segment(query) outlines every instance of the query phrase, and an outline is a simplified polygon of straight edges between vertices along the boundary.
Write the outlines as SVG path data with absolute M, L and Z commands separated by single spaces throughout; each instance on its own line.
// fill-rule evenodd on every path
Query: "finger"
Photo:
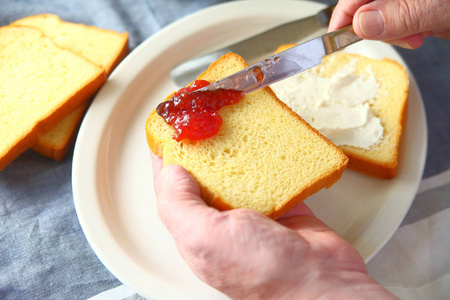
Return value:
M 161 171 L 155 183 L 159 189 L 158 200 L 159 208 L 167 220 L 170 221 L 174 215 L 180 213 L 180 211 L 190 210 L 194 206 L 205 206 L 204 202 L 200 197 L 200 193 L 198 185 L 194 178 L 182 167 L 174 164 L 171 164 L 164 167 Z
M 300 203 L 296 205 L 291 209 L 287 212 L 282 215 L 278 220 L 280 220 L 292 217 L 299 216 L 310 216 L 314 217 L 315 216 L 311 209 L 303 202 Z
M 348 1 L 344 0 L 340 0 L 337 4 L 334 10 L 331 18 L 329 24 L 328 31 L 333 31 L 343 27 L 352 23 L 353 17 L 359 7 L 366 4 L 372 0 L 352 0 Z
M 187 241 L 194 242 L 198 237 L 205 236 L 204 232 L 210 227 L 214 227 L 213 223 L 217 221 L 219 213 L 214 209 L 206 205 L 206 204 L 200 196 L 200 190 L 198 185 L 194 178 L 181 166 L 172 164 L 164 167 L 156 179 L 155 186 L 158 191 L 157 195 L 158 213 L 161 219 L 172 235 L 179 244 L 180 247 L 184 247 Z
M 353 19 L 353 27 L 356 33 L 360 36 L 367 39 L 388 40 L 396 40 L 411 36 L 413 37 L 405 40 L 403 42 L 412 43 L 411 47 L 416 47 L 420 39 L 414 35 L 424 32 L 442 29 L 449 28 L 448 19 L 446 15 L 450 8 L 450 1 L 414 0 L 377 0 L 364 5 L 357 10 Z
M 432 32 L 431 31 L 431 36 L 432 35 L 438 38 L 445 39 L 450 39 L 450 28 L 446 29 L 438 30 L 436 30 Z
M 296 232 L 299 236 L 308 241 L 311 247 L 324 247 L 327 249 L 333 249 L 333 255 L 339 257 L 341 253 L 341 258 L 348 257 L 344 260 L 341 260 L 341 264 L 345 265 L 346 269 L 366 273 L 367 271 L 362 258 L 355 248 L 347 242 L 338 234 L 328 226 L 316 217 L 308 216 L 298 216 L 280 220 L 279 222 L 286 227 Z
M 423 45 L 425 36 L 426 35 L 420 34 L 410 36 L 399 39 L 392 40 L 386 41 L 388 43 L 392 45 L 393 45 L 408 49 L 416 49 Z
M 152 163 L 153 175 L 153 183 L 156 195 L 160 194 L 159 193 L 159 176 L 161 171 L 163 167 L 163 159 L 154 154 L 152 153 L 154 152 L 150 152 L 151 159 Z
M 331 229 L 324 223 L 319 219 L 315 217 L 306 215 L 300 216 L 293 216 L 293 217 L 280 220 L 278 222 L 287 227 L 295 231 L 300 234 L 306 232 L 335 232 Z

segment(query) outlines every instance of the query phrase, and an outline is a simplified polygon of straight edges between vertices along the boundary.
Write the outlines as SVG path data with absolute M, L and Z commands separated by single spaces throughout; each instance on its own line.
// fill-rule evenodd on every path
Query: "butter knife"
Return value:
M 315 15 L 283 24 L 274 28 L 224 48 L 184 62 L 173 68 L 170 75 L 173 81 L 179 86 L 185 86 L 194 80 L 199 75 L 208 68 L 211 63 L 215 61 L 221 56 L 229 52 L 233 52 L 239 54 L 246 62 L 253 63 L 274 52 L 281 44 L 297 43 L 311 34 L 321 29 L 326 29 L 335 5 L 326 8 L 320 11 Z
M 243 95 L 247 94 L 308 69 L 320 64 L 323 57 L 332 53 L 340 50 L 362 39 L 354 33 L 351 25 L 332 32 L 328 33 L 269 57 L 243 70 L 233 74 L 225 78 L 212 83 L 199 90 L 232 89 L 242 91 Z

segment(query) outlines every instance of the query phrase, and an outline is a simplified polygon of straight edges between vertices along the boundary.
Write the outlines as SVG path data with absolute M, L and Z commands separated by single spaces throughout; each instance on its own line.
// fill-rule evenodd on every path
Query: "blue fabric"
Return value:
M 121 284 L 102 264 L 95 255 L 86 240 L 77 219 L 72 196 L 71 181 L 72 153 L 63 162 L 55 162 L 28 150 L 0 173 L 0 299 L 85 299 Z M 22 0 L 18 1 L 0 0 L 0 26 L 6 25 L 13 21 L 25 16 L 42 13 L 53 13 L 68 21 L 78 22 L 129 33 L 131 50 L 160 29 L 182 17 L 205 7 L 227 1 L 219 0 L 197 0 L 193 1 L 173 0 L 136 0 L 132 1 L 120 0 L 71 0 Z M 399 50 L 415 77 L 422 93 L 427 113 L 429 134 L 429 143 L 425 177 L 435 175 L 450 168 L 450 41 L 430 38 L 420 50 Z M 407 220 L 414 221 L 422 217 L 419 205 L 426 205 L 426 199 L 421 199 L 411 208 L 414 213 Z M 448 207 L 449 195 L 444 195 L 442 207 Z M 318 1 L 329 4 L 335 1 Z
M 408 50 L 401 48 L 396 48 L 406 62 L 416 80 L 422 95 L 426 113 L 428 132 L 428 144 L 427 161 L 424 173 L 424 179 L 450 169 L 450 119 L 449 115 L 450 111 L 450 40 L 445 40 L 433 38 L 428 38 L 423 46 L 416 50 Z

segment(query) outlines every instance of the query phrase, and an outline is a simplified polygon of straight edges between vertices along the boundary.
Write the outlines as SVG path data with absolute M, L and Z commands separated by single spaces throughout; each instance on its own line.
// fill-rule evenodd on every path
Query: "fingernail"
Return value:
M 378 11 L 366 11 L 361 13 L 359 17 L 359 23 L 362 33 L 367 37 L 375 37 L 383 33 L 384 31 L 384 19 L 380 11 L 376 10 Z

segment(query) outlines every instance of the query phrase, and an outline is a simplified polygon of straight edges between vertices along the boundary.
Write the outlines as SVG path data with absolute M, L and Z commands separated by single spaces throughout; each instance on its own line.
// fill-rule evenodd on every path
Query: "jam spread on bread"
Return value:
M 180 141 L 184 139 L 195 140 L 205 139 L 213 136 L 217 134 L 222 123 L 222 119 L 217 111 L 224 106 L 238 103 L 243 96 L 241 91 L 221 89 L 210 91 L 196 91 L 210 84 L 204 80 L 196 80 L 191 85 L 181 89 L 174 93 L 170 99 L 158 105 L 156 111 L 169 125 L 173 126 L 176 131 L 173 137 L 176 141 Z

